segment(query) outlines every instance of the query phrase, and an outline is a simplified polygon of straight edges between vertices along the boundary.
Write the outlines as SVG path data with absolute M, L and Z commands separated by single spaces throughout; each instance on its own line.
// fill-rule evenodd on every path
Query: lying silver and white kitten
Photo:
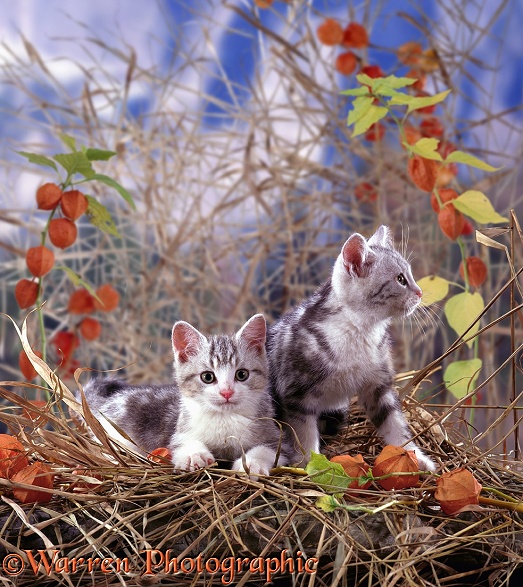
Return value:
M 254 315 L 234 336 L 222 335 L 206 337 L 185 321 L 175 323 L 172 333 L 174 357 L 174 384 L 132 386 L 119 379 L 91 380 L 85 387 L 84 392 L 89 406 L 95 415 L 104 416 L 127 433 L 139 447 L 149 452 L 158 447 L 170 448 L 174 469 L 193 470 L 212 464 L 216 459 L 234 461 L 233 469 L 247 472 L 252 475 L 269 474 L 269 470 L 276 465 L 277 453 L 280 443 L 280 430 L 273 418 L 272 402 L 268 390 L 268 366 L 265 348 L 266 336 L 266 323 L 262 314 Z M 278 464 L 286 464 L 284 446 Z M 106 427 L 112 428 L 102 416 L 101 421 Z
M 410 315 L 420 303 L 422 291 L 414 281 L 408 261 L 393 248 L 393 240 L 387 227 L 381 226 L 369 240 L 355 233 L 346 241 L 334 266 L 332 276 L 308 299 L 285 315 L 270 328 L 267 343 L 270 371 L 271 392 L 275 401 L 277 417 L 293 427 L 306 456 L 296 451 L 296 460 L 308 461 L 311 451 L 320 452 L 319 418 L 322 413 L 347 410 L 350 398 L 357 394 L 368 416 L 389 445 L 402 445 L 416 452 L 421 469 L 434 470 L 436 465 L 412 441 L 407 442 L 411 436 L 398 396 L 392 387 L 394 376 L 388 328 L 392 320 Z

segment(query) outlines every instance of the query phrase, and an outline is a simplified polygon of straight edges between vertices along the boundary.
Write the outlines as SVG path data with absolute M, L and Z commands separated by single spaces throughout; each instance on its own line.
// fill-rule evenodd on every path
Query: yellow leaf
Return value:
M 445 370 L 443 377 L 446 388 L 458 399 L 462 398 L 474 389 L 482 364 L 482 359 L 475 358 L 470 360 L 456 361 L 449 364 Z
M 453 163 L 461 163 L 487 171 L 496 171 L 501 168 L 496 168 L 467 153 L 460 151 L 455 151 L 450 153 L 446 159 L 444 164 Z
M 482 297 L 477 291 L 473 294 L 469 292 L 464 292 L 454 296 L 447 301 L 444 311 L 450 325 L 460 338 L 482 311 L 484 307 L 484 302 Z M 479 321 L 467 332 L 467 338 L 476 333 L 479 329 Z M 472 348 L 473 339 L 466 344 Z
M 495 224 L 509 221 L 508 218 L 502 216 L 496 212 L 487 196 L 481 192 L 476 190 L 468 190 L 452 201 L 453 206 L 467 216 L 482 224 L 489 223 Z
M 438 146 L 440 141 L 434 138 L 423 138 L 419 140 L 413 145 L 410 145 L 403 143 L 410 151 L 424 158 L 439 161 L 443 160 L 441 156 L 437 151 Z
M 424 306 L 428 306 L 443 299 L 447 296 L 449 289 L 449 282 L 445 279 L 434 275 L 425 277 L 417 281 L 418 286 L 422 289 L 423 293 L 422 299 L 422 303 Z

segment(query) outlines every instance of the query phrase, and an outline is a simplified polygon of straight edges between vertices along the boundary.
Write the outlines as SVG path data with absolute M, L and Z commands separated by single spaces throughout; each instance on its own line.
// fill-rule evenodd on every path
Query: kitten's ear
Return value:
M 172 344 L 175 357 L 179 362 L 184 363 L 188 361 L 191 357 L 196 355 L 206 341 L 206 338 L 196 329 L 188 323 L 183 321 L 175 322 L 172 332 Z
M 266 336 L 267 328 L 265 319 L 262 314 L 257 314 L 250 318 L 242 327 L 238 332 L 237 335 L 238 340 L 245 342 L 248 347 L 257 349 L 260 352 L 265 349 Z
M 393 249 L 393 237 L 388 227 L 384 225 L 381 225 L 368 241 L 369 246 L 376 245 L 385 248 Z
M 370 249 L 365 238 L 356 232 L 346 241 L 342 249 L 342 256 L 344 265 L 349 273 L 361 277 L 365 275 L 369 266 L 373 262 L 374 255 Z

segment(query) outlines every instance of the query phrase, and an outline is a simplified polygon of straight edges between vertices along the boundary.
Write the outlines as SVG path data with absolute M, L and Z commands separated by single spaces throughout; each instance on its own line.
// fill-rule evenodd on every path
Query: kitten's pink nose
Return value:
M 220 395 L 226 399 L 227 401 L 231 398 L 234 393 L 234 391 L 230 389 L 220 390 Z
M 422 289 L 418 287 L 415 291 L 416 295 L 420 298 L 422 298 L 423 294 L 423 293 Z

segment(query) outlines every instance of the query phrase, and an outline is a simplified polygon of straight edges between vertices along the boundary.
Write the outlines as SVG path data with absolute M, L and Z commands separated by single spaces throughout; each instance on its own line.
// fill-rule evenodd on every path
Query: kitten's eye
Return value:
M 398 275 L 396 279 L 397 279 L 398 283 L 399 283 L 403 286 L 405 286 L 407 285 L 407 281 L 404 275 L 402 273 Z
M 247 380 L 249 376 L 249 371 L 245 369 L 238 369 L 235 374 L 235 376 L 236 380 L 242 382 Z
M 210 371 L 206 371 L 201 373 L 200 377 L 203 383 L 210 384 L 214 382 L 215 382 L 216 379 L 214 373 Z

